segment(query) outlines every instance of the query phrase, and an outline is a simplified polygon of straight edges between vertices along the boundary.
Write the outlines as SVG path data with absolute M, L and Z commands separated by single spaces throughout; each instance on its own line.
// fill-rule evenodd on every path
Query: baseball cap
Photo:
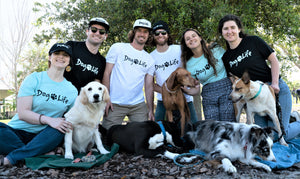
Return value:
M 162 29 L 166 30 L 169 35 L 170 31 L 167 23 L 161 20 L 159 21 L 158 21 L 154 23 L 152 31 L 154 32 L 158 29 Z
M 63 51 L 69 54 L 70 58 L 72 55 L 72 51 L 70 46 L 64 43 L 57 43 L 53 45 L 49 51 L 49 56 L 53 53 L 59 51 Z
M 109 31 L 109 24 L 104 18 L 98 17 L 94 17 L 96 18 L 92 18 L 89 23 L 89 27 L 94 24 L 98 24 L 104 26 L 104 29 L 105 27 L 106 31 Z
M 151 22 L 145 19 L 137 19 L 134 24 L 133 27 L 134 30 L 136 27 L 143 27 L 151 30 Z

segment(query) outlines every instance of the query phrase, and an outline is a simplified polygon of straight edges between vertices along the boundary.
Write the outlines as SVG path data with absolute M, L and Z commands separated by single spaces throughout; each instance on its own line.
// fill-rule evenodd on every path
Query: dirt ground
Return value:
M 4 167 L 0 167 L 0 179 L 13 178 L 39 178 L 43 179 L 50 178 L 100 178 L 119 178 L 126 179 L 133 178 L 148 179 L 152 178 L 181 179 L 190 178 L 195 179 L 202 178 L 218 178 L 227 179 L 238 178 L 236 179 L 251 178 L 277 179 L 287 178 L 291 179 L 294 178 L 300 178 L 300 162 L 287 169 L 281 170 L 274 170 L 268 173 L 261 169 L 248 166 L 238 162 L 233 163 L 237 169 L 237 173 L 232 174 L 228 174 L 221 169 L 215 168 L 205 163 L 201 163 L 191 167 L 182 167 L 178 166 L 171 160 L 163 158 L 159 158 L 148 159 L 141 156 L 136 156 L 123 153 L 117 153 L 114 157 L 105 163 L 103 165 L 86 170 L 68 168 L 56 169 L 43 169 L 34 171 L 24 165 L 20 166 L 15 166 L 10 168 Z M 292 108 L 294 110 L 300 111 L 300 106 Z

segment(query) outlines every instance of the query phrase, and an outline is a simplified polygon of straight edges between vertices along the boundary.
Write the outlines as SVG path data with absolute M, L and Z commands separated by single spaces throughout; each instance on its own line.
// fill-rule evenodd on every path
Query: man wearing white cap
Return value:
M 133 29 L 129 32 L 128 36 L 130 43 L 116 43 L 111 46 L 106 57 L 106 67 L 103 79 L 103 84 L 109 89 L 111 101 L 106 107 L 106 117 L 104 117 L 102 125 L 107 129 L 116 124 L 122 124 L 124 117 L 127 115 L 130 121 L 139 121 L 154 120 L 153 109 L 153 82 L 154 64 L 155 62 L 150 55 L 144 49 L 145 44 L 147 43 L 150 36 L 151 24 L 147 19 L 139 19 L 134 22 Z M 143 88 L 144 86 L 145 92 L 147 106 L 145 103 Z
M 81 87 L 85 86 L 88 83 L 95 80 L 102 81 L 103 75 L 105 69 L 106 61 L 105 59 L 99 52 L 100 45 L 105 41 L 108 35 L 109 27 L 109 23 L 105 19 L 98 17 L 91 19 L 86 30 L 87 40 L 79 42 L 77 41 L 68 41 L 67 44 L 71 46 L 73 55 L 72 58 L 72 62 L 70 66 L 66 68 L 64 75 L 67 80 L 71 81 L 73 85 L 77 88 L 78 92 L 80 91 Z

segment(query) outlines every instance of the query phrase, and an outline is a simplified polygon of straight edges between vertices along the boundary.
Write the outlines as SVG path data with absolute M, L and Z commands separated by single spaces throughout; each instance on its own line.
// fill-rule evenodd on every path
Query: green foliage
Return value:
M 53 39 L 58 41 L 79 40 L 85 40 L 86 36 L 85 32 L 89 19 L 96 16 L 105 18 L 111 26 L 109 36 L 102 48 L 104 54 L 109 49 L 110 45 L 116 42 L 126 42 L 128 33 L 132 28 L 134 21 L 139 18 L 145 18 L 153 22 L 160 20 L 164 20 L 169 24 L 173 39 L 179 44 L 182 32 L 187 28 L 194 28 L 198 30 L 208 42 L 212 41 L 216 41 L 224 46 L 224 42 L 217 31 L 218 22 L 225 14 L 234 14 L 240 16 L 243 22 L 245 32 L 249 34 L 258 35 L 268 42 L 272 47 L 279 46 L 284 49 L 285 58 L 299 64 L 299 16 L 299 1 L 281 0 L 214 0 L 209 1 L 203 0 L 146 0 L 142 1 L 138 0 L 66 0 L 47 4 L 35 3 L 35 11 L 42 11 L 46 13 L 38 19 L 36 23 L 37 26 L 48 26 L 52 28 L 45 30 L 35 36 L 35 41 L 39 43 Z M 283 53 L 278 51 L 277 54 Z M 279 58 L 280 61 L 285 60 Z

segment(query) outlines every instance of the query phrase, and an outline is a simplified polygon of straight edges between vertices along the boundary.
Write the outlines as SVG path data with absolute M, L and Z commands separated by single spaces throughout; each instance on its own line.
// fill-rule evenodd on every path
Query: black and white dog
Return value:
M 114 143 L 116 143 L 120 146 L 120 150 L 126 152 L 131 153 L 137 155 L 142 155 L 147 158 L 150 158 L 162 155 L 170 159 L 174 159 L 178 154 L 173 151 L 167 150 L 171 148 L 167 145 L 170 144 L 176 148 L 176 152 L 181 151 L 180 147 L 183 145 L 180 136 L 180 132 L 179 128 L 176 123 L 172 122 L 162 121 L 158 122 L 150 121 L 146 121 L 142 122 L 130 122 L 125 125 L 115 125 L 110 128 L 107 132 L 106 139 L 109 146 Z
M 249 164 L 255 167 L 262 168 L 267 171 L 271 171 L 271 168 L 268 166 L 253 159 L 256 155 L 260 157 L 265 160 L 275 161 L 275 157 L 272 151 L 273 140 L 271 139 L 272 133 L 272 128 L 262 128 L 257 125 L 253 124 L 250 125 L 242 123 L 238 123 L 219 121 L 199 121 L 196 125 L 195 130 L 187 132 L 185 138 L 191 147 L 193 144 L 195 149 L 205 152 L 208 160 L 217 160 L 221 161 L 223 169 L 227 172 L 232 173 L 237 172 L 236 167 L 233 166 L 232 161 L 238 160 L 245 164 Z

